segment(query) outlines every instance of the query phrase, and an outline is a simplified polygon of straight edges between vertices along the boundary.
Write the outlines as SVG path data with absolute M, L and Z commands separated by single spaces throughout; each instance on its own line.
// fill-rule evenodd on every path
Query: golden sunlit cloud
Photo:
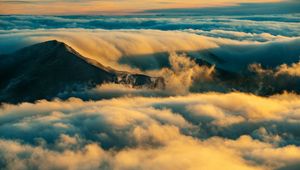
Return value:
M 124 0 L 120 1 L 110 0 L 102 0 L 98 1 L 92 0 L 71 0 L 59 1 L 53 0 L 43 1 L 29 0 L 21 1 L 1 0 L 0 5 L 1 9 L 0 14 L 65 14 L 123 14 L 141 11 L 155 9 L 165 9 L 188 8 L 202 8 L 209 7 L 228 6 L 232 6 L 237 5 L 241 3 L 267 3 L 280 2 L 284 0 L 219 0 L 203 1 L 197 0 L 193 1 L 175 0 Z
M 24 103 L 17 105 L 11 105 L 5 104 L 0 110 L 1 133 L 4 137 L 0 139 L 0 152 L 1 160 L 8 169 L 27 169 L 27 167 L 35 167 L 39 169 L 110 169 L 119 170 L 128 169 L 179 170 L 183 169 L 196 170 L 202 169 L 209 170 L 221 169 L 226 170 L 262 170 L 289 169 L 289 167 L 299 167 L 300 155 L 300 147 L 292 144 L 297 140 L 298 125 L 300 121 L 299 105 L 300 101 L 300 96 L 292 94 L 285 94 L 268 97 L 262 97 L 241 93 L 230 93 L 226 94 L 212 93 L 162 98 L 129 97 L 106 100 L 85 102 L 79 99 L 72 98 L 67 101 L 56 100 L 52 101 L 41 100 L 36 103 Z M 202 134 L 211 134 L 206 138 L 197 138 Z M 230 134 L 239 135 L 234 139 L 230 138 Z M 30 144 L 31 139 L 36 140 L 35 144 Z M 213 135 L 215 134 L 224 134 L 224 137 Z M 26 136 L 32 136 L 29 140 Z M 9 133 L 5 133 L 9 129 Z

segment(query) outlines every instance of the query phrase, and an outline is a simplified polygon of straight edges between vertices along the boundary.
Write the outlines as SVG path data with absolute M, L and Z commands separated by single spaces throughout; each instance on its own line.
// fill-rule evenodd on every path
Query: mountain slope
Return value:
M 109 69 L 98 63 L 82 56 L 69 46 L 64 43 L 53 40 L 26 47 L 10 55 L 0 56 L 0 102 L 8 102 L 15 103 L 25 101 L 34 101 L 38 99 L 51 99 L 57 96 L 58 93 L 66 91 L 78 91 L 94 87 L 98 84 L 106 82 L 123 83 L 130 84 L 133 86 L 145 86 L 155 88 L 164 84 L 162 79 L 158 78 L 152 78 L 146 75 L 132 74 L 125 72 L 121 72 Z

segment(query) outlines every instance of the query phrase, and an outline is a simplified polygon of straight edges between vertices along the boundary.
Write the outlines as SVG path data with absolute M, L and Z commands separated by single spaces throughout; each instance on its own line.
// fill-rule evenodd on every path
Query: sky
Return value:
M 209 1 L 197 0 L 151 0 L 112 0 L 65 0 L 61 1 L 55 0 L 45 0 L 41 1 L 35 0 L 1 0 L 0 3 L 1 11 L 0 9 L 0 14 L 34 14 L 53 15 L 57 14 L 61 15 L 76 14 L 114 14 L 112 15 L 127 14 L 150 10 L 168 9 L 189 8 L 203 8 L 214 7 L 237 6 L 244 3 L 280 3 L 288 0 L 213 0 Z

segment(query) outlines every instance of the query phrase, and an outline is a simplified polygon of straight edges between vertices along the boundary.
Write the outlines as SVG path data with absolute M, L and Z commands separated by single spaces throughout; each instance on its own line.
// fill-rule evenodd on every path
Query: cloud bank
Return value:
M 205 36 L 179 31 L 140 30 L 107 30 L 59 29 L 49 29 L 45 30 L 41 29 L 39 30 L 22 30 L 2 31 L 0 35 L 1 37 L 0 46 L 2 53 L 8 53 L 23 47 L 36 43 L 54 39 L 64 42 L 68 44 L 84 56 L 94 59 L 106 65 L 116 68 L 123 64 L 143 70 L 148 70 L 157 69 L 168 66 L 167 60 L 170 53 L 175 52 L 180 53 L 184 52 L 193 58 L 203 58 L 215 64 L 225 67 L 230 65 L 232 60 L 242 64 L 247 67 L 249 63 L 257 62 L 266 65 L 266 59 L 275 58 L 272 62 L 268 62 L 270 66 L 277 66 L 284 63 L 289 64 L 298 61 L 299 52 L 299 37 L 281 37 L 275 38 L 268 34 L 254 35 L 258 37 L 270 36 L 271 38 L 266 42 L 250 41 L 246 39 L 240 40 L 234 40 L 225 38 Z M 228 32 L 242 37 L 249 34 L 236 32 Z M 222 31 L 217 31 L 222 37 Z
M 32 44 L 55 39 L 66 43 L 72 47 L 85 57 L 93 59 L 106 66 L 119 70 L 145 74 L 156 77 L 163 77 L 167 83 L 167 87 L 166 91 L 176 94 L 186 94 L 190 92 L 203 92 L 210 91 L 225 92 L 236 91 L 249 92 L 261 95 L 270 95 L 287 91 L 300 92 L 299 85 L 300 81 L 297 72 L 291 70 L 297 70 L 300 53 L 300 41 L 299 37 L 293 37 L 275 36 L 267 34 L 254 34 L 238 32 L 212 31 L 209 33 L 221 35 L 219 37 L 199 35 L 195 30 L 188 30 L 191 32 L 173 31 L 147 30 L 103 30 L 95 29 L 91 30 L 77 29 L 50 29 L 44 30 L 40 29 L 38 30 L 17 30 L 3 31 L 0 35 L 0 50 L 8 52 Z M 292 73 L 278 76 L 274 73 L 264 77 L 251 67 L 255 63 L 266 69 L 275 69 L 279 67 L 285 68 L 285 72 Z M 265 42 L 259 42 L 261 38 L 270 39 Z M 234 39 L 222 38 L 228 36 L 234 36 Z M 84 96 L 80 94 L 80 96 L 73 94 L 77 97 Z M 239 36 L 242 40 L 235 38 Z
M 98 29 L 145 29 L 168 30 L 187 30 L 192 29 L 204 35 L 209 33 L 201 32 L 202 31 L 207 31 L 222 30 L 226 33 L 228 31 L 240 32 L 256 34 L 270 34 L 274 36 L 286 36 L 291 37 L 300 35 L 299 17 L 299 13 L 288 14 L 254 15 L 252 12 L 250 15 L 234 16 L 228 15 L 230 16 L 213 16 L 209 15 L 207 16 L 189 15 L 187 16 L 183 14 L 166 16 L 146 15 L 122 16 L 47 16 L 13 15 L 7 15 L 0 16 L 0 28 L 4 30 L 21 29 L 48 29 L 71 28 Z M 259 41 L 266 41 L 264 37 L 260 37 Z M 213 32 L 208 34 L 210 35 L 219 36 Z M 232 35 L 225 38 L 233 38 Z
M 8 169 L 130 169 L 219 169 L 221 164 L 223 169 L 292 169 L 299 166 L 300 155 L 299 140 L 299 96 L 292 94 L 286 94 L 267 97 L 259 97 L 254 95 L 239 93 L 220 94 L 216 93 L 209 93 L 172 97 L 161 98 L 129 97 L 97 101 L 84 101 L 74 98 L 64 102 L 58 100 L 52 101 L 39 101 L 34 104 L 24 103 L 17 105 L 3 105 L 1 109 L 0 122 L 0 145 L 1 167 Z

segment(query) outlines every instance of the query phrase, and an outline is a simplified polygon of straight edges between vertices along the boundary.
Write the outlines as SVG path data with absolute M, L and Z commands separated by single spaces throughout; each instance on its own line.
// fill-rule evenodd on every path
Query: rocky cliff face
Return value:
M 125 84 L 130 85 L 133 87 L 144 87 L 153 89 L 154 88 L 158 88 L 162 89 L 165 88 L 165 83 L 163 78 L 159 77 L 150 77 L 145 75 L 139 74 L 122 73 L 118 73 L 116 79 L 115 83 L 121 84 Z

